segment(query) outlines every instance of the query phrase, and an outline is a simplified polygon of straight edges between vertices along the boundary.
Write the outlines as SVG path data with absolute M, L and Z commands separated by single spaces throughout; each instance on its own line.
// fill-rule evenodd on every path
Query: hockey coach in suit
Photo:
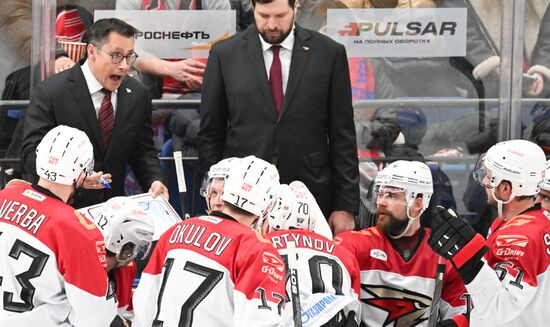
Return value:
M 199 134 L 199 156 L 203 172 L 223 158 L 255 155 L 277 166 L 283 183 L 289 183 L 295 180 L 302 180 L 312 192 L 336 233 L 354 228 L 353 214 L 358 210 L 359 193 L 358 182 L 358 165 L 349 73 L 345 48 L 341 45 L 319 33 L 302 28 L 294 23 L 297 6 L 296 0 L 253 0 L 255 23 L 246 30 L 212 47 L 204 77 L 201 110 L 201 126 Z
M 73 207 L 83 207 L 98 203 L 115 196 L 124 195 L 124 181 L 126 169 L 129 163 L 143 190 L 168 197 L 168 192 L 163 183 L 163 175 L 152 138 L 151 115 L 151 97 L 146 87 L 135 79 L 127 76 L 128 70 L 137 57 L 134 51 L 134 36 L 137 30 L 124 22 L 115 18 L 98 20 L 91 26 L 87 51 L 88 58 L 69 69 L 53 76 L 39 84 L 33 93 L 24 123 L 22 154 L 23 165 L 28 173 L 35 173 L 36 146 L 47 132 L 57 125 L 66 125 L 85 131 L 94 146 L 95 174 L 86 179 L 84 190 L 75 196 Z M 100 176 L 110 182 L 112 189 L 107 189 L 99 181 Z

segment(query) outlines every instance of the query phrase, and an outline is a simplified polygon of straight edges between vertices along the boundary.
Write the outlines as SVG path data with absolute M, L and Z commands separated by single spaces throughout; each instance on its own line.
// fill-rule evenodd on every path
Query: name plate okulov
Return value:
M 345 46 L 349 57 L 433 57 L 464 56 L 466 52 L 467 18 L 466 8 L 409 8 L 405 9 L 328 9 L 327 27 L 328 35 Z

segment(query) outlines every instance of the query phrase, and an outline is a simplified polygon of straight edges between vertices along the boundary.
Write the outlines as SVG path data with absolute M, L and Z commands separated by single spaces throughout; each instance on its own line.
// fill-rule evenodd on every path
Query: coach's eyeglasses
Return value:
M 121 63 L 123 59 L 126 59 L 127 63 L 131 66 L 135 61 L 138 57 L 138 54 L 136 53 L 132 53 L 128 55 L 125 56 L 120 53 L 116 52 L 114 53 L 109 54 L 111 57 L 111 61 L 113 64 L 117 64 Z

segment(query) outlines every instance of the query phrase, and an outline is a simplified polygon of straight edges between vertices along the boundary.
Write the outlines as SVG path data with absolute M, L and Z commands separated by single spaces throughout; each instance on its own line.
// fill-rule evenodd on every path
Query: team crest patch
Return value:
M 41 202 L 43 202 L 46 198 L 46 196 L 32 190 L 28 189 L 24 191 L 22 195 L 38 201 Z
M 501 235 L 496 237 L 496 245 L 499 247 L 515 246 L 524 247 L 528 244 L 529 240 L 527 236 L 523 235 Z
M 377 259 L 384 261 L 387 261 L 387 255 L 383 250 L 377 249 L 371 249 L 370 254 L 371 257 Z
M 280 259 L 280 258 L 273 254 L 269 252 L 263 252 L 262 255 L 263 263 L 264 263 L 271 266 L 275 268 L 280 272 L 283 272 L 285 269 L 284 261 L 283 263 Z

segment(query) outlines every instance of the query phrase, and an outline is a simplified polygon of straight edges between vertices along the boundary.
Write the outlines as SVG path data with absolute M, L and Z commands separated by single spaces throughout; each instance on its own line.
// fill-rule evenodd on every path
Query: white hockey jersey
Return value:
M 485 255 L 486 263 L 473 281 L 466 286 L 472 298 L 474 308 L 470 316 L 471 326 L 495 326 L 517 327 L 532 326 L 550 326 L 550 214 L 542 210 L 530 210 L 505 222 L 499 218 L 495 219 L 491 227 L 487 242 L 491 250 Z
M 109 326 L 116 314 L 115 301 L 107 299 L 107 279 L 104 242 L 102 236 L 93 223 L 89 222 L 72 208 L 53 196 L 48 190 L 24 183 L 10 183 L 0 194 L 0 326 Z
M 429 229 L 423 229 L 422 235 L 423 239 L 410 259 L 405 261 L 391 243 L 387 236 L 377 227 L 372 227 L 358 232 L 347 232 L 340 234 L 335 241 L 340 243 L 347 248 L 355 255 L 359 263 L 361 279 L 362 322 L 368 326 L 426 326 L 434 293 L 435 285 L 436 268 L 438 263 L 438 257 L 427 244 Z M 446 267 L 440 306 L 440 313 L 441 319 L 450 319 L 457 315 L 467 312 L 467 297 L 464 284 L 450 263 Z
M 172 227 L 160 237 L 133 297 L 135 316 L 132 327 L 157 326 L 167 327 L 178 326 L 275 326 L 279 323 L 285 300 L 285 266 L 280 256 L 269 241 L 249 227 L 242 225 L 230 217 L 220 214 L 223 218 L 211 216 L 203 216 L 186 220 Z
M 356 258 L 345 248 L 314 232 L 302 230 L 290 230 L 288 231 L 273 231 L 266 236 L 271 239 L 273 246 L 278 250 L 286 264 L 288 264 L 288 258 L 287 241 L 293 241 L 296 245 L 298 280 L 300 299 L 302 306 L 309 300 L 312 294 L 341 295 L 350 296 L 358 302 L 360 282 L 359 268 Z M 322 310 L 304 310 L 302 314 L 302 322 L 306 325 L 309 320 L 321 321 L 326 322 L 334 316 L 334 311 L 338 312 L 341 308 L 337 310 L 330 310 L 329 304 L 338 305 L 338 301 L 325 301 L 328 305 L 322 306 L 317 306 L 317 309 L 322 308 Z M 286 284 L 287 292 L 287 302 L 291 301 L 290 294 L 291 283 L 287 272 Z M 288 303 L 287 310 L 291 310 L 292 306 Z M 358 318 L 361 312 L 356 312 Z M 326 317 L 316 317 L 326 314 Z M 332 297 L 326 299 L 337 299 Z

